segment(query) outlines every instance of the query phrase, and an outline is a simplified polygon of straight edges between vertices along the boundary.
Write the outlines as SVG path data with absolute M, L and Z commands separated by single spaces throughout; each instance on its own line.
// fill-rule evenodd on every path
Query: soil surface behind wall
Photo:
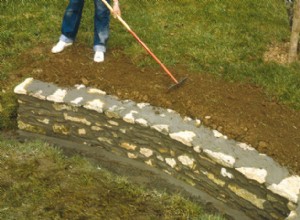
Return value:
M 300 111 L 293 110 L 266 96 L 263 90 L 255 85 L 242 83 L 230 83 L 204 73 L 192 73 L 183 66 L 169 69 L 178 80 L 187 76 L 188 78 L 184 85 L 167 93 L 167 88 L 172 84 L 172 80 L 159 66 L 151 68 L 140 68 L 120 51 L 110 49 L 106 54 L 105 63 L 93 63 L 93 50 L 80 44 L 76 44 L 59 54 L 50 54 L 51 47 L 37 48 L 25 54 L 20 61 L 23 66 L 10 77 L 13 82 L 18 82 L 25 77 L 32 77 L 47 82 L 51 82 L 64 87 L 72 87 L 76 84 L 83 84 L 89 87 L 94 87 L 105 91 L 109 94 L 117 96 L 121 99 L 129 99 L 139 102 L 148 102 L 155 106 L 173 109 L 182 115 L 200 119 L 206 126 L 217 130 L 232 139 L 250 144 L 260 152 L 269 155 L 282 165 L 288 167 L 292 173 L 300 174 Z

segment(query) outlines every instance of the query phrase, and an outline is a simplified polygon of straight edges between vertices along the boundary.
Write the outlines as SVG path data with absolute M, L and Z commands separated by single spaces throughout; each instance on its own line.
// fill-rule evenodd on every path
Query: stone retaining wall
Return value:
M 151 106 L 147 103 L 138 103 L 128 100 L 120 100 L 116 97 L 108 95 L 99 89 L 87 88 L 82 85 L 76 86 L 72 89 L 60 88 L 54 85 L 29 78 L 15 88 L 15 92 L 18 96 L 19 107 L 18 112 L 18 126 L 20 130 L 58 138 L 84 145 L 88 148 L 96 148 L 103 149 L 115 155 L 137 161 L 144 165 L 156 168 L 196 188 L 205 192 L 223 202 L 242 211 L 252 219 L 300 219 L 300 201 L 299 197 L 300 187 L 300 176 L 291 175 L 285 168 L 280 166 L 269 157 L 259 153 L 249 145 L 232 140 L 215 130 L 211 130 L 201 125 L 201 120 L 181 116 L 173 110 Z

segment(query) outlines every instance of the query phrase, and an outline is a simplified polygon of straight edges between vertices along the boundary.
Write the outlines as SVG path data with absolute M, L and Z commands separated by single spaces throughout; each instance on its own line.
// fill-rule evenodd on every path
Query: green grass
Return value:
M 138 35 L 166 65 L 173 66 L 178 64 L 185 65 L 189 70 L 200 74 L 204 72 L 213 74 L 231 81 L 245 81 L 253 83 L 264 88 L 267 94 L 295 108 L 300 110 L 300 79 L 299 62 L 292 65 L 282 65 L 275 63 L 264 63 L 263 54 L 271 43 L 289 42 L 289 24 L 284 1 L 270 0 L 263 1 L 257 0 L 250 1 L 242 0 L 220 0 L 212 2 L 207 0 L 200 1 L 190 0 L 156 1 L 142 0 L 138 1 L 128 0 L 121 3 L 123 18 Z M 56 0 L 51 1 L 41 0 L 31 0 L 15 2 L 7 0 L 0 2 L 0 80 L 4 81 L 13 70 L 19 68 L 18 56 L 25 51 L 42 44 L 50 46 L 54 44 L 60 34 L 61 21 L 67 2 Z M 137 65 L 157 65 L 150 56 L 145 56 L 146 52 L 142 48 L 118 21 L 113 19 L 111 23 L 111 32 L 109 44 L 109 48 L 121 48 L 132 60 Z M 92 47 L 93 35 L 93 16 L 94 10 L 92 1 L 87 0 L 78 37 L 78 41 Z M 0 92 L 5 84 L 0 83 Z
M 163 192 L 145 190 L 142 187 L 131 184 L 125 178 L 116 176 L 108 172 L 80 157 L 74 157 L 68 158 L 63 155 L 61 151 L 46 144 L 38 141 L 21 144 L 17 142 L 6 140 L 0 137 L 0 219 L 25 219 L 134 219 L 145 216 L 149 219 L 188 219 L 221 220 L 221 217 L 205 214 L 201 208 L 197 204 L 185 199 L 179 195 L 169 195 Z

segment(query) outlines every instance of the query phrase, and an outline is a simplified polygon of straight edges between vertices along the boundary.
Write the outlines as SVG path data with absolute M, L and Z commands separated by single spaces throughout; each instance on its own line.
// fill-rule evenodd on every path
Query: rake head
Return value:
M 172 90 L 176 89 L 184 84 L 185 82 L 188 78 L 186 77 L 182 79 L 177 83 L 172 85 L 168 88 L 168 92 L 170 92 Z

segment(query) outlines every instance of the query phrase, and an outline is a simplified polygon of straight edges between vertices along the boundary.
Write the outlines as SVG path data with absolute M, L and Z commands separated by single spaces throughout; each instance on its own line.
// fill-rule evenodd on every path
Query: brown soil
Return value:
M 73 86 L 77 84 L 84 84 L 90 87 L 95 87 L 117 96 L 122 99 L 129 99 L 139 102 L 148 102 L 155 106 L 173 109 L 182 115 L 201 119 L 206 126 L 217 130 L 233 139 L 250 144 L 260 152 L 269 155 L 282 165 L 287 167 L 294 173 L 300 174 L 300 111 L 293 110 L 271 98 L 265 95 L 264 90 L 252 84 L 240 83 L 231 83 L 204 73 L 192 73 L 182 66 L 170 69 L 178 80 L 186 76 L 189 78 L 184 85 L 179 88 L 168 93 L 166 92 L 172 81 L 159 66 L 151 68 L 138 68 L 127 56 L 116 50 L 110 50 L 106 53 L 105 62 L 99 64 L 92 62 L 93 50 L 80 44 L 76 44 L 60 54 L 50 54 L 50 47 L 44 48 L 37 48 L 22 57 L 22 68 L 12 75 L 12 81 L 18 82 L 24 77 L 33 77 L 40 80 L 57 84 L 61 86 Z

